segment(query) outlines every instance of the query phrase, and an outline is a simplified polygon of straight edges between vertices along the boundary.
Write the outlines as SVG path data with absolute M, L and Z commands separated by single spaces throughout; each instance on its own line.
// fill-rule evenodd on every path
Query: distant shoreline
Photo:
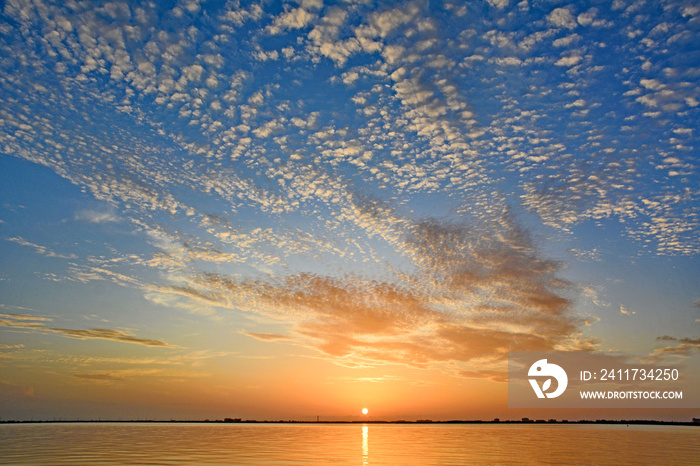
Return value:
M 113 423 L 164 424 L 282 424 L 378 424 L 401 425 L 452 424 L 494 424 L 498 425 L 507 424 L 524 424 L 529 425 L 533 424 L 558 425 L 581 424 L 635 425 L 695 426 L 700 427 L 700 420 L 682 421 L 636 420 L 559 420 L 551 419 L 547 420 L 541 419 L 499 420 L 456 420 L 440 421 L 426 420 L 408 421 L 402 420 L 386 421 L 382 420 L 322 421 L 278 420 L 274 421 L 256 420 L 243 420 L 227 418 L 223 420 L 110 420 L 83 420 L 79 419 L 65 420 L 0 420 L 0 424 L 49 424 L 88 423 L 103 424 Z

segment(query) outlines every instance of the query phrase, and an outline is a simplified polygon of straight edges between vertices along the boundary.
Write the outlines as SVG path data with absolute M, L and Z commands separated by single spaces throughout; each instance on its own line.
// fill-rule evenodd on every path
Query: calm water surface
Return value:
M 569 425 L 432 425 L 214 424 L 65 423 L 61 424 L 36 424 L 0 425 L 0 464 L 135 464 L 163 465 L 182 464 L 280 464 L 345 464 L 366 465 L 421 464 L 478 464 L 659 465 L 700 465 L 700 428 L 677 426 Z

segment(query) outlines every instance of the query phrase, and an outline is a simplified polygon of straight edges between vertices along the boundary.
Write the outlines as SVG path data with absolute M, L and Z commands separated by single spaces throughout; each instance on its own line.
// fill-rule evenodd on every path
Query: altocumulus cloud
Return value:
M 527 233 L 518 227 L 506 212 L 500 220 L 498 227 L 457 225 L 429 219 L 413 225 L 398 241 L 404 254 L 414 265 L 412 273 L 397 273 L 392 280 L 376 280 L 357 275 L 331 276 L 303 273 L 268 279 L 249 280 L 215 273 L 203 273 L 191 276 L 188 287 L 173 288 L 172 292 L 211 303 L 214 298 L 223 306 L 263 315 L 278 321 L 294 323 L 293 334 L 299 343 L 313 347 L 345 364 L 371 364 L 398 363 L 416 366 L 425 366 L 432 363 L 485 361 L 502 362 L 510 350 L 544 350 L 556 348 L 589 347 L 591 340 L 580 336 L 579 326 L 583 324 L 571 311 L 571 284 L 556 277 L 560 264 L 540 257 Z M 271 341 L 290 338 L 279 334 L 246 333 L 257 339 Z
M 111 208 L 76 212 L 75 219 L 95 223 L 122 222 L 147 245 L 127 251 L 107 248 L 87 257 L 60 253 L 16 234 L 7 240 L 44 256 L 72 260 L 67 276 L 82 283 L 101 279 L 141 290 L 151 302 L 204 315 L 239 312 L 290 325 L 289 333 L 250 332 L 245 334 L 263 341 L 295 341 L 345 364 L 440 364 L 502 361 L 509 349 L 589 348 L 594 342 L 581 333 L 582 322 L 572 310 L 577 287 L 560 278 L 562 264 L 547 258 L 504 205 L 526 210 L 557 233 L 591 222 L 624 221 L 624 237 L 655 253 L 692 255 L 700 252 L 694 129 L 698 108 L 697 68 L 673 44 L 690 45 L 699 11 L 679 4 L 666 8 L 638 3 L 647 12 L 634 17 L 618 13 L 625 1 L 584 11 L 571 6 L 494 0 L 436 7 L 433 2 L 416 1 L 377 8 L 375 4 L 303 1 L 298 5 L 179 2 L 174 8 L 85 1 L 67 4 L 12 0 L 2 14 L 11 19 L 0 29 L 2 95 L 0 151 L 48 168 Z M 163 348 L 173 345 L 111 329 L 65 329 L 23 317 L 2 317 L 0 325 L 82 339 L 101 339 Z

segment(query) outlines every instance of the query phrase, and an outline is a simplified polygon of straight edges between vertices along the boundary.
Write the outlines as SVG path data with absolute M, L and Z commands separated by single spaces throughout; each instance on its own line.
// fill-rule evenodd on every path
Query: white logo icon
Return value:
M 568 378 L 566 373 L 559 365 L 548 363 L 546 359 L 542 359 L 535 362 L 529 369 L 528 376 L 543 377 L 550 377 L 540 386 L 536 379 L 528 379 L 538 398 L 555 398 L 561 395 L 566 389 L 568 382 Z M 557 386 L 556 390 L 550 393 L 545 393 L 551 386 L 552 377 L 557 380 Z

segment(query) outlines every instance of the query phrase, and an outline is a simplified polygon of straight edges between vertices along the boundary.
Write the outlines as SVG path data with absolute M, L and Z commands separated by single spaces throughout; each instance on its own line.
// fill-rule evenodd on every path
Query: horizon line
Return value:
M 685 425 L 700 426 L 700 418 L 693 418 L 689 421 L 676 421 L 645 419 L 616 420 L 612 419 L 580 419 L 576 420 L 560 419 L 531 419 L 526 418 L 502 420 L 496 418 L 489 420 L 441 420 L 421 419 L 413 421 L 405 420 L 322 420 L 310 421 L 287 419 L 289 420 L 256 420 L 252 419 L 244 420 L 239 418 L 209 419 L 200 420 L 186 419 L 179 420 L 135 419 L 126 420 L 118 419 L 78 419 L 28 420 L 0 420 L 0 424 L 91 423 L 193 423 L 246 424 L 401 424 L 531 424 L 624 424 L 647 425 Z

